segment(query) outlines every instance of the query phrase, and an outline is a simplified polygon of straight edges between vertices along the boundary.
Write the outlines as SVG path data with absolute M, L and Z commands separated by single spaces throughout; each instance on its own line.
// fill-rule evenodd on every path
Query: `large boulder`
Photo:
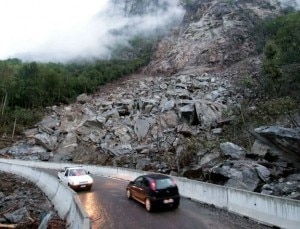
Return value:
M 149 121 L 145 118 L 138 118 L 135 123 L 134 129 L 136 136 L 137 136 L 139 141 L 141 141 L 147 134 L 149 130 L 150 126 Z
M 264 126 L 255 129 L 255 132 L 264 138 L 271 142 L 277 147 L 288 154 L 290 154 L 293 159 L 296 159 L 297 162 L 300 162 L 300 128 L 290 129 L 292 128 L 286 128 L 278 126 Z
M 219 165 L 212 168 L 211 171 L 210 177 L 215 183 L 219 183 L 229 187 L 233 187 L 235 188 L 242 189 L 250 191 L 255 191 L 258 187 L 262 181 L 259 176 L 261 176 L 267 179 L 268 175 L 267 171 L 266 171 L 258 165 L 252 162 L 242 161 L 225 161 Z
M 230 142 L 225 142 L 227 143 L 222 143 L 221 142 L 220 147 L 222 151 L 225 156 L 230 158 L 233 159 L 244 159 L 245 156 L 247 152 L 246 151 L 246 150 L 241 147 Z
M 35 134 L 34 139 L 35 139 L 37 144 L 45 148 L 50 151 L 52 151 L 56 148 L 57 144 L 57 136 L 53 135 L 50 135 L 46 133 Z
M 204 101 L 206 100 L 202 100 L 200 101 L 195 103 L 195 110 L 197 115 L 198 121 L 202 126 L 207 127 L 215 127 L 217 123 L 218 120 L 221 119 L 222 115 L 222 110 L 223 112 L 226 108 L 226 106 L 222 104 L 214 102 Z

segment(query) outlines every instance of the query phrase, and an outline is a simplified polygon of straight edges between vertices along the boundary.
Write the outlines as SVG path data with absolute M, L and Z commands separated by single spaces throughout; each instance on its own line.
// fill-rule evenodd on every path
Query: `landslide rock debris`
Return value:
M 233 127 L 239 116 L 256 110 L 260 97 L 258 93 L 244 86 L 245 78 L 256 79 L 261 78 L 262 57 L 257 51 L 255 34 L 252 30 L 266 18 L 274 18 L 280 14 L 280 2 L 275 0 L 250 0 L 222 1 L 200 0 L 198 1 L 180 1 L 187 3 L 186 10 L 182 23 L 170 31 L 167 36 L 158 41 L 149 65 L 145 66 L 140 73 L 123 78 L 99 88 L 99 92 L 92 95 L 83 94 L 77 97 L 77 102 L 72 104 L 48 107 L 44 119 L 33 128 L 25 131 L 26 138 L 0 150 L 0 156 L 16 159 L 80 163 L 115 166 L 169 174 L 262 193 L 296 199 L 300 199 L 300 154 L 299 150 L 300 128 L 300 116 L 298 112 L 293 123 L 283 117 L 284 121 L 273 121 L 279 126 L 250 126 L 248 131 L 232 131 L 230 136 L 222 136 L 228 126 Z M 153 1 L 120 0 L 112 1 L 125 9 L 124 13 L 142 14 L 156 5 Z M 241 142 L 247 142 L 248 150 L 241 148 Z M 152 7 L 135 7 L 145 3 Z M 247 106 L 242 102 L 246 100 L 253 102 Z
M 66 228 L 66 223 L 64 220 L 60 219 L 53 206 L 45 194 L 34 184 L 30 181 L 22 177 L 12 174 L 0 171 L 0 228 L 14 228 L 31 229 L 38 228 L 44 218 L 47 214 L 51 213 L 51 217 L 48 223 L 48 229 L 61 229 Z

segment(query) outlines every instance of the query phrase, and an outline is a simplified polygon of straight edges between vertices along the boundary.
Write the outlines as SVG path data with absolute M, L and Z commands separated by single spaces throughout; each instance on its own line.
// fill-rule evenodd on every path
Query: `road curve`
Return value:
M 77 193 L 82 204 L 92 221 L 92 229 L 136 229 L 185 229 L 225 229 L 269 229 L 271 228 L 248 219 L 208 205 L 199 203 L 185 198 L 181 198 L 181 202 L 179 208 L 175 210 L 162 210 L 152 213 L 147 212 L 143 205 L 133 200 L 128 200 L 125 192 L 128 181 L 114 179 L 98 176 L 92 176 L 94 179 L 94 184 L 91 191 L 85 192 L 85 191 Z M 57 171 L 46 170 L 49 174 L 56 175 Z
M 128 183 L 129 182 L 121 180 L 106 178 L 98 176 L 94 176 L 94 185 L 91 192 L 78 192 L 78 195 L 84 207 L 91 218 L 93 228 L 98 229 L 102 228 L 107 229 L 126 229 L 130 228 L 161 229 L 194 229 L 198 228 L 205 229 L 243 228 L 247 229 L 251 228 L 255 229 L 268 227 L 247 219 L 207 205 L 202 204 L 183 198 L 182 199 L 179 208 L 175 210 L 163 210 L 152 213 L 147 212 L 143 205 L 132 200 L 127 199 L 125 190 Z

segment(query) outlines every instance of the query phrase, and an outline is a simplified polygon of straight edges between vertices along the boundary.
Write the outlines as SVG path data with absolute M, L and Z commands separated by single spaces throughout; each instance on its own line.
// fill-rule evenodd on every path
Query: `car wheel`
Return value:
M 132 199 L 131 193 L 130 189 L 127 189 L 126 194 L 128 199 Z
M 149 198 L 146 198 L 145 205 L 145 207 L 148 212 L 152 212 L 153 208 L 152 204 Z

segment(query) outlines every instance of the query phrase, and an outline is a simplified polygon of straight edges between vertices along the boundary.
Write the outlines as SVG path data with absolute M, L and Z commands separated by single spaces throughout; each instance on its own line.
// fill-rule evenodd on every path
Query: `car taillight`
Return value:
M 150 182 L 150 186 L 153 191 L 157 190 L 156 189 L 156 184 L 154 180 L 151 180 Z
M 175 187 L 177 185 L 176 180 L 172 179 L 172 181 Z

